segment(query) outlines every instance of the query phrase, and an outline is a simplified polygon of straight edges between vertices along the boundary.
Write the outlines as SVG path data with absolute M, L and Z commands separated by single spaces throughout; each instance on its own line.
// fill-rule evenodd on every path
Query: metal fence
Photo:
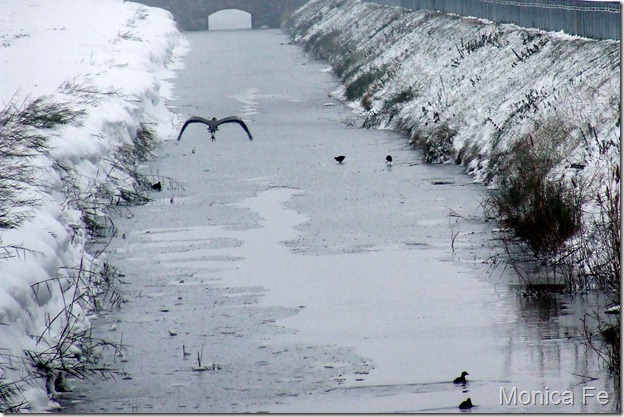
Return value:
M 529 27 L 552 31 L 562 31 L 567 34 L 599 39 L 611 39 L 620 40 L 621 26 L 621 6 L 618 2 L 569 0 L 368 0 L 375 3 L 417 10 L 425 9 L 442 11 L 442 12 L 488 19 L 500 23 L 511 23 L 524 27 Z

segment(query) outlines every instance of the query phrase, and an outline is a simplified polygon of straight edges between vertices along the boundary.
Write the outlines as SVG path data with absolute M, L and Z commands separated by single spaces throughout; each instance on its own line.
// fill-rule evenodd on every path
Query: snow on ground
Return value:
M 87 302 L 70 302 L 96 290 L 91 285 L 105 261 L 104 255 L 97 258 L 84 250 L 89 238 L 85 220 L 106 217 L 103 201 L 108 202 L 124 198 L 121 191 L 138 191 L 137 181 L 129 175 L 136 160 L 128 161 L 120 156 L 120 149 L 133 149 L 137 134 L 149 128 L 160 137 L 174 136 L 175 115 L 165 107 L 170 88 L 167 83 L 186 45 L 169 12 L 122 0 L 1 0 L 0 5 L 0 97 L 4 109 L 23 110 L 41 97 L 44 104 L 60 103 L 77 114 L 78 120 L 50 128 L 29 126 L 27 132 L 47 137 L 48 150 L 33 153 L 29 160 L 31 183 L 22 184 L 27 195 L 36 198 L 37 205 L 26 208 L 28 215 L 19 227 L 0 229 L 0 394 L 0 411 L 23 409 L 42 411 L 54 407 L 52 383 L 60 368 L 67 364 L 79 365 L 82 345 L 70 335 L 89 328 L 89 315 L 94 314 Z M 17 163 L 8 154 L 0 156 L 2 167 Z M 3 129 L 0 140 L 7 144 L 13 132 Z M 8 212 L 9 217 L 25 209 L 20 207 Z M 95 209 L 86 216 L 84 210 Z
M 620 113 L 620 41 L 598 41 L 549 32 L 428 11 L 412 11 L 356 1 L 335 2 L 328 0 L 313 0 L 300 9 L 289 24 L 294 40 L 308 48 L 321 49 L 347 86 L 360 85 L 364 87 L 351 99 L 353 107 L 368 117 L 372 126 L 398 128 L 408 132 L 414 140 L 426 144 L 432 161 L 450 162 L 449 156 L 480 179 L 493 167 L 492 157 L 498 152 L 505 152 L 517 141 L 547 125 L 569 131 L 567 153 L 561 168 L 575 162 L 589 165 L 585 171 L 589 177 L 619 163 Z M 371 111 L 364 111 L 360 99 L 367 92 L 371 97 Z
M 571 189 L 584 200 L 582 226 L 588 229 L 608 218 L 601 207 L 600 197 L 620 188 L 620 41 L 594 40 L 550 32 L 429 11 L 415 11 L 352 0 L 312 0 L 296 12 L 284 25 L 297 43 L 329 62 L 345 86 L 334 93 L 349 100 L 352 108 L 366 118 L 365 126 L 398 129 L 409 135 L 410 140 L 423 148 L 428 162 L 455 163 L 464 165 L 468 173 L 494 187 L 499 179 L 511 177 L 509 160 L 519 146 L 527 148 L 552 165 L 546 179 Z M 590 242 L 589 232 L 578 239 Z
M 106 259 L 85 252 L 88 235 L 85 220 L 106 217 L 101 200 L 118 201 L 139 188 L 130 174 L 135 162 L 119 157 L 119 150 L 134 147 L 136 136 L 148 126 L 161 137 L 173 136 L 177 117 L 166 109 L 164 99 L 171 93 L 167 81 L 185 44 L 168 12 L 120 0 L 0 0 L 0 97 L 4 107 L 22 109 L 38 97 L 47 97 L 44 103 L 63 103 L 79 115 L 79 121 L 52 129 L 28 127 L 48 138 L 49 151 L 33 153 L 31 174 L 36 180 L 22 186 L 39 201 L 19 228 L 0 230 L 0 245 L 4 250 L 0 264 L 0 390 L 15 394 L 8 402 L 0 396 L 2 408 L 12 403 L 37 412 L 53 407 L 54 381 L 58 368 L 64 366 L 58 351 L 66 352 L 64 359 L 75 365 L 79 362 L 81 346 L 68 334 L 89 328 L 89 305 L 70 302 L 87 291 L 94 291 L 85 284 L 101 268 Z M 444 133 L 455 132 L 450 150 L 480 179 L 488 166 L 493 150 L 504 151 L 538 124 L 569 124 L 576 137 L 586 141 L 570 150 L 559 169 L 564 172 L 572 162 L 586 165 L 583 175 L 602 179 L 615 163 L 619 166 L 620 42 L 594 41 L 531 30 L 520 30 L 510 25 L 489 25 L 479 20 L 444 17 L 428 12 L 407 12 L 359 2 L 344 2 L 341 8 L 326 0 L 314 1 L 296 18 L 303 23 L 297 38 L 304 41 L 334 29 L 335 39 L 353 39 L 358 55 L 343 54 L 343 59 L 356 58 L 357 67 L 343 61 L 347 81 L 353 82 L 367 73 L 390 74 L 376 79 L 370 93 L 375 125 L 397 127 L 426 138 L 444 139 Z M 4 155 L 0 168 L 17 162 Z M 443 139 L 431 143 L 442 148 L 448 145 Z M 13 207 L 8 214 L 18 214 L 22 207 Z M 432 158 L 445 158 L 434 148 Z M 39 365 L 36 371 L 27 350 Z M 95 207 L 87 216 L 84 210 Z

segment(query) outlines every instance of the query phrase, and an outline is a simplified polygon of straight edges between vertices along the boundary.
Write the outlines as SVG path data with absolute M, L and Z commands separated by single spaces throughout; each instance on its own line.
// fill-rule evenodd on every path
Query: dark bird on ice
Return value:
M 474 406 L 473 405 L 470 398 L 467 398 L 466 400 L 460 403 L 459 408 L 459 409 L 463 410 L 470 409 Z
M 177 139 L 179 142 L 184 131 L 189 124 L 196 123 L 202 123 L 208 126 L 208 130 L 211 134 L 211 140 L 215 142 L 215 134 L 221 124 L 228 123 L 237 123 L 244 129 L 248 136 L 251 141 L 253 138 L 246 124 L 239 118 L 235 116 L 231 116 L 227 117 L 221 119 L 213 118 L 209 120 L 198 116 L 191 116 L 184 124 Z
M 160 191 L 162 190 L 162 186 L 160 181 L 151 186 L 153 190 L 161 192 Z
M 338 156 L 337 156 L 334 158 L 338 163 L 342 163 L 346 157 L 342 155 Z
M 457 384 L 461 384 L 459 383 L 465 384 L 467 381 L 465 377 L 465 376 L 469 375 L 468 372 L 464 371 L 463 371 L 460 376 L 454 379 L 453 383 Z
M 393 160 L 392 156 L 391 155 L 387 155 L 386 158 L 386 160 L 387 164 L 391 164 Z

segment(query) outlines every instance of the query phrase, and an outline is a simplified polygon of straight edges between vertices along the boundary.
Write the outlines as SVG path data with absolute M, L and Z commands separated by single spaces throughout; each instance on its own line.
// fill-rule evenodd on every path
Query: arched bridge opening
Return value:
M 216 30 L 249 29 L 253 28 L 252 17 L 250 13 L 241 10 L 233 9 L 224 9 L 208 16 L 207 21 L 207 26 L 208 30 Z
M 208 30 L 208 17 L 220 11 L 231 9 L 239 10 L 249 13 L 251 17 L 251 29 L 268 28 L 280 28 L 281 22 L 308 0 L 139 0 L 144 4 L 165 9 L 171 12 L 176 20 L 179 28 L 184 31 Z

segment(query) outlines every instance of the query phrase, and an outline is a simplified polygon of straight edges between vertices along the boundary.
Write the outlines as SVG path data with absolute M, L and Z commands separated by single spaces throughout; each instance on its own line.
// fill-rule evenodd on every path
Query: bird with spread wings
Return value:
M 215 134 L 218 130 L 218 126 L 225 123 L 237 123 L 244 129 L 248 136 L 250 140 L 254 140 L 246 124 L 239 118 L 235 116 L 231 116 L 220 119 L 214 118 L 210 119 L 206 119 L 198 116 L 192 116 L 184 123 L 177 139 L 179 142 L 181 138 L 184 131 L 189 124 L 196 123 L 202 123 L 208 126 L 208 130 L 211 134 L 211 140 L 215 142 Z

